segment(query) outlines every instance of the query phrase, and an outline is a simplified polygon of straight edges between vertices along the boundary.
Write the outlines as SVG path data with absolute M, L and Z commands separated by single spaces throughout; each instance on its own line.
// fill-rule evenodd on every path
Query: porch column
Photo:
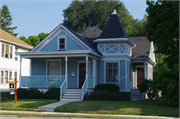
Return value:
M 146 79 L 146 62 L 144 62 L 144 79 Z
M 68 85 L 67 81 L 68 83 L 67 76 L 67 66 L 68 58 L 69 57 L 65 56 L 65 79 L 67 80 L 66 85 L 66 89 L 67 87 L 67 83 Z
M 86 56 L 86 79 L 88 79 L 88 56 Z M 88 82 L 87 83 L 88 85 Z
M 22 73 L 21 75 L 22 67 L 22 57 L 20 57 L 20 64 L 19 77 L 19 82 L 16 84 L 19 84 L 19 88 L 21 88 L 21 79 Z M 15 79 L 14 78 L 14 80 L 15 80 Z M 17 85 L 17 87 L 18 87 L 18 86 Z
M 95 59 L 93 57 L 93 88 L 95 88 L 95 83 L 96 79 L 95 75 L 96 77 L 95 72 Z

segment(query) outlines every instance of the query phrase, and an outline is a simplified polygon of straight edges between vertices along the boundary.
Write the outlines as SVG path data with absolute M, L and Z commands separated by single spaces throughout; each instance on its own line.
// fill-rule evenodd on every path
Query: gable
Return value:
M 61 30 L 59 34 L 58 34 L 54 37 L 41 49 L 39 50 L 42 51 L 57 51 L 59 46 L 58 45 L 58 41 L 59 43 L 58 38 L 59 37 L 66 37 L 65 43 L 66 51 L 73 50 L 85 50 L 85 49 L 82 45 L 77 42 L 79 41 L 77 41 L 71 37 L 70 36 L 69 34 L 65 33 L 65 31 Z

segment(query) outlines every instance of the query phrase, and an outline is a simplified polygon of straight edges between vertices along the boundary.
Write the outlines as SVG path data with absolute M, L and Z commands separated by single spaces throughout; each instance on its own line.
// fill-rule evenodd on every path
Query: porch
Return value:
M 57 55 L 50 54 L 43 56 L 45 55 L 36 55 L 29 53 L 28 57 L 27 55 L 23 56 L 21 53 L 20 64 L 20 73 L 21 71 L 21 64 L 22 58 L 26 58 L 31 59 L 31 75 L 29 76 L 21 76 L 21 73 L 20 74 L 19 87 L 22 88 L 26 88 L 47 89 L 53 87 L 60 88 L 61 99 L 63 97 L 62 96 L 65 92 L 66 89 L 82 89 L 82 100 L 85 93 L 88 88 L 91 89 L 95 88 L 96 82 L 97 84 L 96 77 L 96 63 L 97 57 L 92 54 L 88 51 L 88 53 L 79 53 L 75 52 L 77 53 L 73 53 L 65 55 L 55 54 Z M 63 52 L 58 52 L 61 53 Z

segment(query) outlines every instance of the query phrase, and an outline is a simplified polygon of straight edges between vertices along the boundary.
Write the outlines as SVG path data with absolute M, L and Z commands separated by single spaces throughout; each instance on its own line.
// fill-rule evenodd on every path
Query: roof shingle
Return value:
M 16 43 L 20 45 L 22 45 L 33 48 L 34 47 L 21 40 L 7 32 L 1 29 L 0 30 L 0 39 L 6 40 L 11 42 Z

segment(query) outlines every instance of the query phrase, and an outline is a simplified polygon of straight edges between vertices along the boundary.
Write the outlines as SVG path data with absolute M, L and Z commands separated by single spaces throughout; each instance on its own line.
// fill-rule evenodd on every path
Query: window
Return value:
M 5 71 L 5 83 L 9 82 L 8 81 L 8 71 Z
M 59 38 L 59 50 L 65 50 L 65 38 Z
M 17 61 L 18 60 L 18 56 L 16 54 L 15 56 L 15 60 Z M 15 52 L 18 52 L 18 48 L 16 46 L 15 48 Z
M 5 58 L 9 58 L 9 45 L 6 45 L 5 54 Z
M 106 63 L 106 82 L 118 82 L 119 78 L 118 73 L 118 63 Z
M 1 71 L 1 79 L 0 83 L 3 84 L 4 78 L 4 73 L 5 72 Z
M 50 76 L 54 76 L 52 75 L 56 76 L 60 75 L 60 61 L 48 61 L 47 64 L 48 68 L 47 66 L 47 75 Z
M 15 79 L 16 77 L 17 79 L 17 72 L 14 72 L 14 81 Z
M 10 46 L 10 59 L 12 59 L 13 48 L 14 47 Z
M 2 48 L 1 57 L 4 57 L 4 51 L 5 47 L 4 49 L 4 44 L 2 44 Z
M 12 80 L 12 71 L 9 71 L 9 80 Z

